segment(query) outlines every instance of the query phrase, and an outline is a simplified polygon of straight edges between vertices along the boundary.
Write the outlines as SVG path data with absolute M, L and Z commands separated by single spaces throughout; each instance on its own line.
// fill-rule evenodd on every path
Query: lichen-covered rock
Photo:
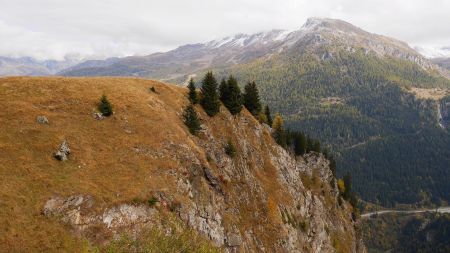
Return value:
M 60 146 L 60 148 L 55 152 L 54 157 L 59 160 L 62 161 L 66 161 L 68 159 L 68 155 L 72 152 L 71 151 L 66 140 L 64 140 Z
M 36 120 L 39 124 L 43 124 L 48 125 L 49 123 L 49 121 L 47 117 L 45 116 L 38 116 Z
M 102 115 L 104 114 L 97 112 L 93 112 L 92 114 L 94 118 L 94 119 L 98 120 L 102 120 L 106 117 Z

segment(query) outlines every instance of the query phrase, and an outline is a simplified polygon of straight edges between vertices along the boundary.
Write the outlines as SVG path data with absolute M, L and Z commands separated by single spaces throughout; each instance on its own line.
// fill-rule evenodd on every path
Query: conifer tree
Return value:
M 98 109 L 102 114 L 102 115 L 107 117 L 112 115 L 113 113 L 112 106 L 108 99 L 107 99 L 106 95 L 103 95 L 100 100 L 99 104 L 98 105 Z
M 264 113 L 267 119 L 267 123 L 270 127 L 273 123 L 273 121 L 271 115 L 270 110 L 268 105 L 266 105 L 264 111 Z
M 307 140 L 306 151 L 309 152 L 314 151 L 314 140 L 309 136 L 307 136 Z
M 280 146 L 285 147 L 286 147 L 286 134 L 282 117 L 277 113 L 274 118 L 272 127 L 273 129 L 273 136 L 275 140 Z
M 242 105 L 243 101 L 242 94 L 238 85 L 237 81 L 231 74 L 227 81 L 224 85 L 223 92 L 222 91 L 222 87 L 223 85 L 221 83 L 221 90 L 220 88 L 221 94 L 221 99 L 225 106 L 227 107 L 231 114 L 235 115 L 239 113 L 242 109 Z
M 189 82 L 188 87 L 189 90 L 188 95 L 189 99 L 192 104 L 197 104 L 198 102 L 198 95 L 196 89 L 194 80 L 191 78 Z
M 233 158 L 236 154 L 237 152 L 236 148 L 233 144 L 231 140 L 229 139 L 225 147 L 225 153 L 231 157 Z
M 200 103 L 207 114 L 211 117 L 215 115 L 219 112 L 220 108 L 220 104 L 219 97 L 217 90 L 218 86 L 217 82 L 212 72 L 207 72 L 203 80 L 202 81 L 201 94 L 201 98 Z
M 351 196 L 352 190 L 352 178 L 350 174 L 350 173 L 347 172 L 344 176 L 343 181 L 344 181 L 345 189 L 344 194 L 343 192 L 343 197 L 345 200 L 349 200 Z
M 304 155 L 306 152 L 306 147 L 307 143 L 305 135 L 302 133 L 297 133 L 294 138 L 294 151 L 296 155 Z
M 185 108 L 183 115 L 183 120 L 185 124 L 188 128 L 191 134 L 196 135 L 197 135 L 198 131 L 201 130 L 200 121 L 193 105 L 191 104 Z
M 219 96 L 221 101 L 225 104 L 225 100 L 226 102 L 229 98 L 229 93 L 228 82 L 224 79 L 222 77 L 222 79 L 219 86 Z
M 244 105 L 256 118 L 261 110 L 261 104 L 258 90 L 255 82 L 250 82 L 245 86 L 244 101 Z
M 258 116 L 258 121 L 261 123 L 268 124 L 268 121 L 266 115 L 262 112 L 260 112 Z

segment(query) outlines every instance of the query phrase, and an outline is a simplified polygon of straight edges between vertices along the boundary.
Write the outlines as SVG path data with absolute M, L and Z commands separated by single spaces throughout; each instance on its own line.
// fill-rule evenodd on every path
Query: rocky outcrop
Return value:
M 43 124 L 48 125 L 49 123 L 49 121 L 47 117 L 45 116 L 38 116 L 36 120 L 39 124 Z
M 62 161 L 66 161 L 68 159 L 68 155 L 72 152 L 71 151 L 66 140 L 64 140 L 60 146 L 60 148 L 55 152 L 54 157 L 58 160 Z
M 187 227 L 191 227 L 228 252 L 335 252 L 337 247 L 343 252 L 363 252 L 364 248 L 354 228 L 355 224 L 352 219 L 351 208 L 347 203 L 338 200 L 339 196 L 328 162 L 321 154 L 311 153 L 304 156 L 295 158 L 274 142 L 271 137 L 269 127 L 258 123 L 252 118 L 243 115 L 234 117 L 223 111 L 224 118 L 218 120 L 222 125 L 225 121 L 228 134 L 215 130 L 217 122 L 202 125 L 202 130 L 198 138 L 193 136 L 188 140 L 166 141 L 159 150 L 136 146 L 133 150 L 136 155 L 164 158 L 179 163 L 179 169 L 167 173 L 176 183 L 177 187 L 164 189 L 154 194 L 159 204 L 151 207 L 147 202 L 115 204 L 101 208 L 91 196 L 81 194 L 64 198 L 60 196 L 49 199 L 43 208 L 43 214 L 50 218 L 55 217 L 70 225 L 81 234 L 93 227 L 101 227 L 105 230 L 117 234 L 124 231 L 135 232 L 147 227 L 164 227 L 164 220 L 168 212 Z M 236 156 L 232 158 L 226 155 L 224 148 L 230 137 L 236 145 Z M 65 141 L 59 151 L 64 154 L 67 146 Z

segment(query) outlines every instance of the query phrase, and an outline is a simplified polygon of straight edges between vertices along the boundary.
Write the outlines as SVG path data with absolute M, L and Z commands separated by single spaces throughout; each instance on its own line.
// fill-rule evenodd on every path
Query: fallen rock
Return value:
M 103 120 L 105 118 L 102 113 L 96 112 L 95 113 L 94 111 L 93 116 L 96 120 Z
M 59 149 L 54 155 L 55 158 L 61 161 L 65 161 L 68 159 L 68 155 L 72 152 L 71 151 L 68 145 L 66 140 L 64 140 Z
M 45 116 L 38 116 L 37 118 L 37 122 L 40 124 L 44 124 L 48 125 L 49 123 L 49 121 L 47 117 Z

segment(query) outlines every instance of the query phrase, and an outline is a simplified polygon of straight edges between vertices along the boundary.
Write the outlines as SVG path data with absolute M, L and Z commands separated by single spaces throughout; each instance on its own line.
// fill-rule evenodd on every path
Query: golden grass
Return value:
M 450 90 L 441 88 L 418 88 L 412 87 L 410 90 L 410 92 L 414 94 L 417 98 L 422 99 L 439 100 L 448 95 L 450 95 Z
M 66 195 L 80 193 L 90 194 L 95 197 L 98 209 L 105 203 L 128 201 L 137 196 L 147 196 L 154 190 L 176 186 L 163 171 L 177 168 L 177 163 L 167 159 L 160 159 L 138 154 L 134 150 L 135 146 L 145 147 L 151 150 L 160 150 L 165 140 L 180 140 L 185 143 L 190 137 L 178 115 L 187 101 L 184 97 L 184 89 L 147 80 L 124 78 L 34 78 L 17 77 L 0 79 L 0 225 L 0 251 L 14 251 L 23 252 L 56 250 L 60 248 L 70 248 L 77 252 L 79 243 L 63 225 L 45 218 L 40 214 L 44 202 L 54 195 Z M 98 121 L 93 118 L 92 113 L 102 93 L 106 94 L 114 107 L 114 115 L 104 120 Z M 58 148 L 63 139 L 67 139 L 72 152 L 67 162 L 59 162 L 52 157 L 52 153 Z M 40 125 L 35 121 L 38 115 L 46 115 L 50 121 L 50 125 Z M 147 91 L 150 86 L 156 87 L 157 94 Z
M 48 78 L 13 77 L 0 79 L 0 252 L 82 252 L 87 244 L 84 239 L 76 237 L 67 225 L 41 214 L 42 207 L 47 200 L 56 195 L 88 194 L 94 197 L 98 211 L 117 203 L 130 202 L 134 199 L 148 200 L 155 191 L 176 191 L 177 184 L 170 172 L 185 173 L 182 169 L 188 162 L 157 155 L 171 142 L 173 146 L 188 145 L 200 161 L 220 177 L 221 170 L 212 162 L 208 162 L 206 151 L 198 146 L 198 137 L 192 136 L 183 123 L 181 117 L 183 107 L 188 104 L 187 89 L 148 80 L 129 78 L 72 78 L 54 77 Z M 279 233 L 280 217 L 276 217 L 276 208 L 278 204 L 290 205 L 293 200 L 282 189 L 277 180 L 277 172 L 266 156 L 262 168 L 256 168 L 255 161 L 246 161 L 269 198 L 269 203 L 256 199 L 247 204 L 240 203 L 240 217 L 224 216 L 224 220 L 231 219 L 243 228 L 264 226 L 264 231 L 254 230 L 259 234 L 267 247 L 272 247 Z M 242 114 L 246 119 L 246 126 L 239 126 L 240 118 L 230 117 L 223 105 L 219 114 L 211 119 L 197 106 L 200 117 L 212 132 L 216 140 L 230 140 L 236 144 L 240 141 L 234 132 L 237 127 L 241 135 L 255 136 L 254 129 L 258 123 L 245 109 Z M 106 119 L 98 121 L 92 115 L 100 98 L 104 93 L 113 105 L 114 114 Z M 256 152 L 269 154 L 274 143 L 268 131 L 263 131 L 261 138 L 246 139 Z M 72 151 L 68 161 L 61 162 L 54 159 L 53 154 L 65 138 Z M 223 187 L 241 189 L 246 186 L 238 182 L 227 182 Z M 36 117 L 41 115 L 48 117 L 49 126 L 36 123 Z M 189 196 L 178 196 L 178 201 L 185 202 Z M 243 153 L 240 146 L 236 145 L 238 157 Z M 255 217 L 255 210 L 260 211 L 260 218 Z M 155 87 L 156 93 L 148 91 L 150 87 Z M 236 164 L 242 160 L 235 159 Z

